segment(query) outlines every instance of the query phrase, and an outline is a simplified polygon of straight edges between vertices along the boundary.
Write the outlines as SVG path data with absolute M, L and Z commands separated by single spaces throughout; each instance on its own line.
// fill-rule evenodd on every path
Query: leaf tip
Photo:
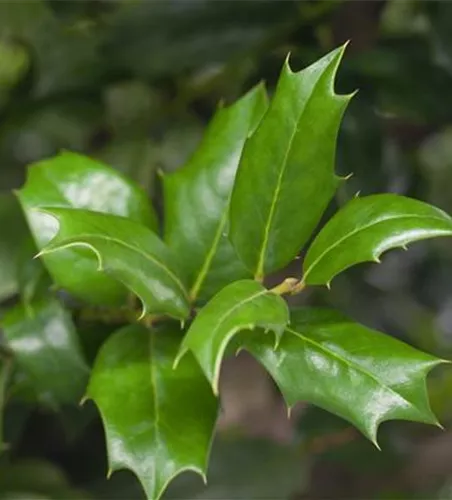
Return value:
M 173 362 L 172 369 L 175 370 L 176 370 L 181 360 L 187 352 L 188 350 L 186 346 L 182 345 Z
M 38 253 L 33 256 L 33 259 L 37 259 L 39 258 L 47 252 L 43 249 L 38 252 Z
M 343 181 L 347 181 L 348 180 L 354 176 L 354 172 L 350 172 L 350 173 L 343 176 L 339 176 L 339 180 Z
M 287 70 L 289 74 L 294 74 L 294 73 L 291 68 L 290 63 L 291 52 L 289 51 L 286 56 L 283 67 Z
M 434 424 L 434 426 L 438 427 L 440 430 L 445 431 L 445 427 L 438 421 L 440 420 L 436 420 Z
M 88 399 L 90 399 L 88 394 L 85 394 L 80 400 L 78 404 L 81 407 L 83 407 Z
M 379 444 L 376 436 L 371 439 L 372 444 L 376 447 L 378 451 L 382 451 L 382 450 Z
M 112 478 L 111 477 L 114 471 L 113 468 L 109 467 L 107 471 L 106 477 L 108 480 Z

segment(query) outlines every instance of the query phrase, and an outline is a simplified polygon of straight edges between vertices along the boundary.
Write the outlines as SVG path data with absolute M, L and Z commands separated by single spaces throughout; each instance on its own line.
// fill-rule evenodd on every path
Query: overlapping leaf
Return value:
M 84 209 L 124 216 L 155 229 L 156 225 L 156 217 L 144 192 L 119 173 L 97 161 L 74 153 L 65 152 L 51 159 L 42 161 L 30 167 L 26 185 L 17 193 L 39 249 L 43 248 L 57 232 L 57 222 L 47 214 L 36 210 L 41 207 L 60 207 Z M 107 276 L 96 272 L 96 260 L 89 254 L 82 256 L 74 254 L 72 250 L 68 249 L 58 253 L 46 256 L 44 262 L 56 283 L 78 297 L 97 303 L 117 304 L 125 298 L 124 287 Z M 68 272 L 73 266 L 77 261 L 77 272 Z
M 419 240 L 441 236 L 452 236 L 452 218 L 444 212 L 437 208 L 420 201 L 392 194 L 382 194 L 353 199 L 345 206 L 325 225 L 308 250 L 304 263 L 304 282 L 311 285 L 318 284 L 329 284 L 333 277 L 350 266 L 367 261 L 379 261 L 379 256 L 388 249 L 399 247 L 405 248 L 408 243 Z
M 87 395 L 95 401 L 103 418 L 106 434 L 110 468 L 110 472 L 123 468 L 131 469 L 139 478 L 149 499 L 156 500 L 161 496 L 171 479 L 184 470 L 193 470 L 205 478 L 205 474 L 212 436 L 217 415 L 218 405 L 206 379 L 193 358 L 188 355 L 175 370 L 172 365 L 180 342 L 179 334 L 168 328 L 161 331 L 151 331 L 137 325 L 122 329 L 114 334 L 102 347 L 95 364 Z
M 434 424 L 438 423 L 430 408 L 427 395 L 425 377 L 431 369 L 444 361 L 419 351 L 397 340 L 353 322 L 333 310 L 305 308 L 292 311 L 291 324 L 286 330 L 277 349 L 264 337 L 254 335 L 253 339 L 243 339 L 243 344 L 269 371 L 280 388 L 289 407 L 300 401 L 307 401 L 325 409 L 351 422 L 376 444 L 378 425 L 384 421 L 394 419 L 402 419 Z
M 229 285 L 222 290 L 200 311 L 183 340 L 177 361 L 189 350 L 192 351 L 212 386 L 214 393 L 218 394 L 218 380 L 221 362 L 227 346 L 230 341 L 238 332 L 259 327 L 274 331 L 278 340 L 289 320 L 289 313 L 286 303 L 282 298 L 255 281 L 249 280 L 241 280 Z
M 97 258 L 98 270 L 110 274 L 137 295 L 143 303 L 143 314 L 152 313 L 164 314 L 183 319 L 188 316 L 189 310 L 186 291 L 177 271 L 178 267 L 171 252 L 155 233 L 142 225 L 122 217 L 82 210 L 46 208 L 46 213 L 55 217 L 59 224 L 59 230 L 54 239 L 41 251 L 41 255 L 63 251 L 69 248 L 78 248 L 82 252 L 88 248 Z M 74 262 L 78 262 L 79 255 L 74 252 Z M 76 279 L 84 279 L 82 274 Z M 74 280 L 78 276 L 74 271 Z
M 334 173 L 334 163 L 336 140 L 341 118 L 350 97 L 335 95 L 333 87 L 334 79 L 344 48 L 339 48 L 304 70 L 293 74 L 287 61 L 283 68 L 274 97 L 267 112 L 252 137 L 247 141 L 241 158 L 231 199 L 230 218 L 230 237 L 239 256 L 252 272 L 259 278 L 282 267 L 295 257 L 314 229 L 337 187 L 339 179 Z
M 74 403 L 78 402 L 83 393 L 88 375 L 88 368 L 82 354 L 74 326 L 69 315 L 57 300 L 49 297 L 33 301 L 24 306 L 19 305 L 9 311 L 2 320 L 2 326 L 7 343 L 13 354 L 18 367 L 25 378 L 21 383 L 43 403 L 53 406 L 63 403 Z
M 192 297 L 202 296 L 209 297 L 227 284 L 235 280 L 247 277 L 249 273 L 237 257 L 226 235 L 228 204 L 241 152 L 246 139 L 251 133 L 261 118 L 267 106 L 265 90 L 262 86 L 258 86 L 230 107 L 221 107 L 214 117 L 199 148 L 185 167 L 164 178 L 165 208 L 165 239 L 170 247 L 177 252 L 188 275 Z
M 30 238 L 26 222 L 22 213 L 19 205 L 12 194 L 0 194 L 0 279 L 0 301 L 1 301 L 17 293 L 19 289 L 19 285 L 17 277 L 18 265 L 18 254 L 22 245 Z

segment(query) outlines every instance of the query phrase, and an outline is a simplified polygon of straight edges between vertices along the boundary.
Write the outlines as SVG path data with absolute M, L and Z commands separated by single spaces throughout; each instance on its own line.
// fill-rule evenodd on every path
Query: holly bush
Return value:
M 159 499 L 172 479 L 184 470 L 192 470 L 207 480 L 208 459 L 220 405 L 218 382 L 223 358 L 246 349 L 269 371 L 290 409 L 299 401 L 309 402 L 350 422 L 378 447 L 377 432 L 382 421 L 401 419 L 439 425 L 427 399 L 426 376 L 432 368 L 447 361 L 419 351 L 396 339 L 362 325 L 333 309 L 308 307 L 289 308 L 285 297 L 302 293 L 311 286 L 330 286 L 334 277 L 351 267 L 367 261 L 378 262 L 384 252 L 422 239 L 452 235 L 452 218 L 438 208 L 414 199 L 393 194 L 355 195 L 317 230 L 337 189 L 350 178 L 336 175 L 334 167 L 337 136 L 343 114 L 353 95 L 336 95 L 333 82 L 346 46 L 342 46 L 301 71 L 294 72 L 287 57 L 271 100 L 261 83 L 232 105 L 220 105 L 199 147 L 184 168 L 162 176 L 164 203 L 157 212 L 143 190 L 130 179 L 98 161 L 72 152 L 64 152 L 30 166 L 25 186 L 16 193 L 37 246 L 36 259 L 24 258 L 21 300 L 5 314 L 1 323 L 4 330 L 2 393 L 33 397 L 52 407 L 94 400 L 103 420 L 108 450 L 109 474 L 118 469 L 130 469 L 137 475 L 149 500 Z M 74 313 L 121 325 L 103 342 L 91 370 L 73 322 Z M 299 270 L 271 287 L 268 278 L 297 258 L 305 247 Z

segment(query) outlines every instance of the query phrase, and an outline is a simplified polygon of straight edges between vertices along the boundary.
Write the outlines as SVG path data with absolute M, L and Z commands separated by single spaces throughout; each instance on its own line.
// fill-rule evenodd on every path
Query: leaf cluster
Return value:
M 377 445 L 377 429 L 383 421 L 399 419 L 438 424 L 429 406 L 425 380 L 430 369 L 445 361 L 423 353 L 399 341 L 357 323 L 335 310 L 316 308 L 289 308 L 284 296 L 298 294 L 312 286 L 330 286 L 334 277 L 351 267 L 364 262 L 378 262 L 383 252 L 415 241 L 452 234 L 452 219 L 445 212 L 415 199 L 389 194 L 357 196 L 347 201 L 320 229 L 316 230 L 338 188 L 348 180 L 335 174 L 336 143 L 341 120 L 352 95 L 337 95 L 334 89 L 335 78 L 345 47 L 340 47 L 301 71 L 293 71 L 288 59 L 284 63 L 275 92 L 269 100 L 263 85 L 258 85 L 232 105 L 219 107 L 194 155 L 182 169 L 163 176 L 164 207 L 162 225 L 144 190 L 128 178 L 100 162 L 68 151 L 30 166 L 26 183 L 16 195 L 34 238 L 39 259 L 29 271 L 35 278 L 33 287 L 22 287 L 22 302 L 7 313 L 2 322 L 8 349 L 26 377 L 18 381 L 12 374 L 12 390 L 55 406 L 83 397 L 95 401 L 105 425 L 110 472 L 126 467 L 136 473 L 149 499 L 159 499 L 171 480 L 183 470 L 193 470 L 205 478 L 219 407 L 219 377 L 223 356 L 246 349 L 263 365 L 275 380 L 289 408 L 301 401 L 308 401 L 349 421 Z M 49 281 L 80 303 L 90 304 L 108 319 L 109 311 L 122 325 L 104 341 L 91 369 L 86 361 L 72 319 L 62 302 L 49 291 Z M 283 269 L 306 250 L 299 271 L 272 288 L 267 285 L 269 276 Z

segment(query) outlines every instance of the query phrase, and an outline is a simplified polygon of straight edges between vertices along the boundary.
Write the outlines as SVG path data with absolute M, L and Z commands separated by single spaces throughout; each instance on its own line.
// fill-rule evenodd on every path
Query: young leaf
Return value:
M 237 257 L 226 235 L 228 204 L 241 152 L 246 139 L 253 131 L 267 107 L 267 100 L 264 86 L 258 86 L 236 103 L 228 107 L 221 107 L 214 117 L 199 148 L 186 166 L 172 174 L 164 177 L 165 211 L 165 241 L 179 255 L 189 280 L 192 298 L 201 297 L 210 297 L 228 283 L 249 276 L 249 273 Z
M 308 250 L 304 263 L 304 282 L 309 285 L 328 284 L 340 272 L 358 263 L 369 261 L 379 262 L 380 255 L 388 249 L 399 247 L 405 248 L 409 242 L 435 237 L 452 235 L 452 218 L 438 208 L 416 200 L 392 194 L 381 194 L 354 198 L 335 214 L 320 232 Z
M 176 263 L 171 252 L 155 233 L 142 225 L 122 217 L 88 211 L 59 208 L 45 208 L 46 213 L 56 217 L 59 223 L 59 230 L 54 239 L 41 251 L 40 256 L 70 248 L 90 249 L 98 260 L 98 271 L 103 271 L 111 275 L 122 283 L 140 298 L 143 308 L 142 315 L 149 313 L 160 313 L 183 319 L 189 315 L 189 309 L 186 290 L 178 276 Z M 75 255 L 74 262 L 78 262 L 79 256 Z
M 336 140 L 341 118 L 351 96 L 339 96 L 334 93 L 333 81 L 345 47 L 340 47 L 304 70 L 293 74 L 287 61 L 283 68 L 274 97 L 267 112 L 253 135 L 246 142 L 240 162 L 231 199 L 230 214 L 230 238 L 240 258 L 259 279 L 285 265 L 295 257 L 314 229 L 327 205 L 334 194 L 340 179 L 334 173 L 334 161 Z
M 385 420 L 400 419 L 436 424 L 438 423 L 430 408 L 426 388 L 425 377 L 431 369 L 444 361 L 419 351 L 395 339 L 355 323 L 333 310 L 305 308 L 292 311 L 290 328 L 286 330 L 277 349 L 264 337 L 256 335 L 250 339 L 244 339 L 243 345 L 266 367 L 280 388 L 289 407 L 301 400 L 310 402 L 351 422 L 376 444 L 378 426 Z
M 77 403 L 84 391 L 88 375 L 88 368 L 83 357 L 76 333 L 71 318 L 56 299 L 48 297 L 43 299 L 33 301 L 26 306 L 18 305 L 9 311 L 2 320 L 2 326 L 7 343 L 12 352 L 19 368 L 26 376 L 26 386 L 30 385 L 33 392 L 44 403 L 54 407 L 61 403 Z
M 55 220 L 45 213 L 35 210 L 42 207 L 59 207 L 89 209 L 95 211 L 125 216 L 143 224 L 155 230 L 157 226 L 156 217 L 144 191 L 117 172 L 99 162 L 75 153 L 65 152 L 51 159 L 42 161 L 30 167 L 26 184 L 17 194 L 39 249 L 43 248 L 57 232 L 57 226 Z M 96 262 L 92 255 L 75 256 L 72 250 L 67 249 L 59 253 L 46 256 L 43 261 L 56 283 L 74 295 L 91 302 L 103 304 L 119 304 L 125 299 L 126 293 L 124 287 L 109 277 L 96 271 Z M 77 273 L 68 272 L 77 260 Z
M 192 351 L 212 386 L 214 393 L 218 395 L 218 381 L 221 362 L 227 346 L 233 336 L 242 330 L 258 327 L 274 331 L 278 340 L 289 320 L 289 314 L 286 302 L 282 298 L 255 281 L 249 280 L 241 280 L 229 285 L 222 290 L 201 310 L 189 329 L 181 345 L 176 364 L 188 350 Z
M 185 470 L 192 470 L 204 477 L 219 404 L 210 389 L 209 385 L 194 359 L 190 356 L 183 360 L 175 370 L 172 365 L 180 342 L 179 332 L 174 332 L 169 329 L 153 332 L 136 324 L 122 329 L 109 338 L 101 349 L 95 364 L 86 396 L 93 399 L 101 413 L 105 428 L 110 468 L 109 473 L 122 468 L 131 469 L 139 478 L 149 500 L 157 500 L 174 477 Z

